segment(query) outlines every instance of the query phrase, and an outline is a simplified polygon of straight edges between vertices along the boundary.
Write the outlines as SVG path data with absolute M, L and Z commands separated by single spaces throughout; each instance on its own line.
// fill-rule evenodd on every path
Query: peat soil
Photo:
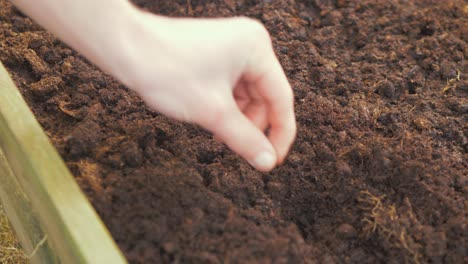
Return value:
M 260 19 L 270 31 L 276 52 L 295 90 L 298 137 L 286 163 L 269 174 L 260 174 L 198 127 L 172 121 L 152 111 L 133 93 L 95 67 L 16 10 L 5 0 L 0 0 L 0 60 L 5 64 L 33 111 L 124 253 L 131 263 L 462 263 L 467 262 L 466 223 L 468 156 L 468 89 L 466 58 L 468 54 L 468 5 L 466 1 L 429 1 L 391 0 L 387 1 L 303 0 L 135 1 L 140 6 L 152 12 L 173 16 L 214 17 L 244 15 Z

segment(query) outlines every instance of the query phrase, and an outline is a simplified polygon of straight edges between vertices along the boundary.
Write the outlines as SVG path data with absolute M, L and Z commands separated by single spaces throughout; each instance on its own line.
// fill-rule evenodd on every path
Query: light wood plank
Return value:
M 0 147 L 0 199 L 4 209 L 8 216 L 10 222 L 15 224 L 15 233 L 23 248 L 24 253 L 30 258 L 31 263 L 59 263 L 58 258 L 51 248 L 48 239 L 41 246 L 40 243 L 44 238 L 47 238 L 42 227 L 41 227 L 37 216 L 32 209 L 31 204 L 27 196 L 22 190 L 22 188 L 11 170 L 4 154 Z
M 47 242 L 62 263 L 110 263 L 114 264 L 126 263 L 126 261 L 98 216 L 82 192 L 71 174 L 43 131 L 3 66 L 0 63 L 0 144 L 11 171 L 10 178 L 14 175 L 19 190 L 29 201 L 32 209 L 29 215 L 37 220 L 38 225 L 48 237 Z M 28 229 L 18 219 L 19 211 L 25 208 L 17 208 L 14 202 L 10 202 L 13 206 L 7 213 L 13 220 L 12 225 L 17 232 L 35 232 L 34 229 Z M 29 249 L 36 241 L 24 242 L 25 247 Z M 34 234 L 22 235 L 22 240 L 26 240 Z M 9 199 L 13 199 L 8 192 L 4 192 Z

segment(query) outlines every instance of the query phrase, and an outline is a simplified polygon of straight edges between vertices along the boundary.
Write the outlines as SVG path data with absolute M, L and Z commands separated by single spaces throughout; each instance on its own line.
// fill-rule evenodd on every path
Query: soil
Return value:
M 295 91 L 298 137 L 286 163 L 269 174 L 259 173 L 200 128 L 172 121 L 147 108 L 138 96 L 99 70 L 12 7 L 6 0 L 0 0 L 0 60 L 5 64 L 33 111 L 124 253 L 131 263 L 448 263 L 466 263 L 468 167 L 468 86 L 466 58 L 468 54 L 468 5 L 466 1 L 394 0 L 389 1 L 297 0 L 135 1 L 140 6 L 152 12 L 173 16 L 217 17 L 243 15 L 260 19 L 270 31 L 276 51 Z

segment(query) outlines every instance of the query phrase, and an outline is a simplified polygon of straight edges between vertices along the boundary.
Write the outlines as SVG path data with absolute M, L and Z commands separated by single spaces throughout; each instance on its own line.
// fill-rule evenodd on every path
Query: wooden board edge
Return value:
M 31 204 L 27 196 L 23 191 L 20 185 L 12 171 L 1 148 L 0 149 L 0 200 L 11 224 L 13 225 L 16 235 L 22 246 L 25 256 L 29 259 L 31 263 L 51 263 L 49 264 L 59 263 L 58 257 L 56 256 L 46 235 L 38 220 L 38 218 L 31 207 Z
M 59 155 L 52 145 L 1 63 L 0 64 L 0 144 L 11 169 L 23 191 L 29 199 L 39 222 L 61 262 L 66 263 L 126 263 L 125 259 L 102 222 L 81 190 Z

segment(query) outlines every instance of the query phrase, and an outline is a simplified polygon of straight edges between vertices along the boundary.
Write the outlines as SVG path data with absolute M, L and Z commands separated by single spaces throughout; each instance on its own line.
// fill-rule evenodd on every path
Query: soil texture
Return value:
M 467 263 L 467 240 L 468 108 L 468 72 L 466 62 L 468 51 L 468 5 L 466 1 L 408 0 L 371 1 L 325 0 L 192 0 L 164 1 L 134 0 L 136 4 L 152 12 L 173 16 L 206 17 L 249 16 L 261 20 L 271 33 L 275 49 L 294 89 L 298 124 L 298 137 L 286 163 L 269 174 L 259 173 L 200 128 L 172 121 L 146 107 L 138 96 L 104 73 L 34 23 L 5 0 L 0 0 L 0 60 L 6 66 L 36 116 L 128 259 L 133 263 Z

